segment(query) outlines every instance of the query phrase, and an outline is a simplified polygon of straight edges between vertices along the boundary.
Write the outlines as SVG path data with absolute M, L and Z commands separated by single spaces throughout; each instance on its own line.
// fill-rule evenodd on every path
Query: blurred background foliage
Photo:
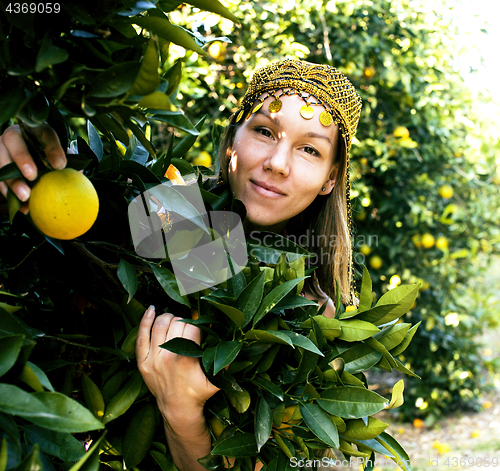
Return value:
M 204 126 L 200 138 L 186 157 L 196 164 L 206 165 L 213 162 L 219 130 L 237 106 L 254 69 L 271 61 L 289 56 L 333 65 L 346 74 L 360 92 L 364 103 L 361 120 L 352 151 L 353 208 L 356 226 L 355 257 L 357 269 L 364 263 L 370 268 L 377 296 L 401 283 L 421 282 L 420 294 L 408 317 L 412 324 L 422 320 L 423 324 L 406 354 L 406 360 L 423 380 L 407 380 L 406 406 L 397 410 L 405 418 L 426 417 L 429 423 L 445 413 L 464 407 L 476 408 L 485 377 L 481 375 L 485 362 L 492 368 L 491 350 L 478 342 L 481 331 L 498 327 L 498 300 L 477 290 L 478 280 L 494 267 L 491 261 L 500 249 L 500 215 L 497 207 L 500 184 L 500 168 L 498 131 L 495 127 L 499 114 L 488 95 L 470 91 L 454 65 L 454 59 L 459 53 L 458 32 L 452 21 L 454 5 L 447 2 L 424 2 L 401 0 L 318 1 L 314 0 L 241 2 L 229 0 L 225 4 L 240 17 L 241 25 L 234 28 L 229 20 L 219 21 L 214 15 L 184 7 L 172 13 L 177 22 L 185 24 L 202 36 L 228 36 L 232 42 L 218 41 L 209 44 L 207 60 L 174 47 L 169 61 L 175 60 L 176 54 L 184 59 L 184 77 L 176 102 L 194 122 L 207 113 L 211 125 Z

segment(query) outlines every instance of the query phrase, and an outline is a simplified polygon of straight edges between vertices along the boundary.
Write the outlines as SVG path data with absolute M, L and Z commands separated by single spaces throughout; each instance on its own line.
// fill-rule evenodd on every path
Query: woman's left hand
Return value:
M 152 394 L 156 397 L 159 409 L 163 417 L 168 444 L 176 465 L 179 469 L 193 471 L 202 468 L 196 460 L 210 453 L 211 441 L 203 411 L 204 403 L 219 390 L 206 377 L 202 369 L 198 358 L 187 357 L 173 353 L 158 346 L 175 337 L 186 338 L 200 344 L 201 333 L 198 327 L 182 322 L 182 318 L 176 317 L 172 314 L 162 314 L 155 319 L 154 307 L 150 307 L 145 313 L 139 327 L 136 345 L 136 354 L 139 371 Z

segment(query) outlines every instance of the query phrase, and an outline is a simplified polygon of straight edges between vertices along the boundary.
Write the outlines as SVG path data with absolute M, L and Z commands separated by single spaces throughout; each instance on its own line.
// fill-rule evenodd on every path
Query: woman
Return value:
M 271 64 L 255 73 L 239 109 L 231 118 L 220 147 L 219 155 L 223 179 L 229 183 L 235 197 L 244 203 L 247 211 L 244 223 L 246 229 L 272 231 L 298 237 L 305 234 L 327 236 L 313 239 L 308 248 L 320 257 L 317 277 L 306 285 L 305 297 L 328 303 L 325 315 L 333 317 L 334 280 L 338 280 L 344 303 L 350 301 L 351 265 L 349 186 L 347 174 L 349 149 L 359 119 L 361 100 L 348 80 L 334 68 L 305 62 L 289 60 Z M 181 471 L 204 469 L 196 460 L 208 454 L 211 448 L 211 441 L 203 413 L 204 403 L 218 391 L 206 378 L 197 359 L 177 355 L 156 346 L 175 337 L 183 337 L 200 343 L 200 330 L 171 314 L 163 314 L 154 319 L 154 308 L 150 306 L 141 322 L 136 345 L 137 361 L 145 382 L 155 396 L 164 419 L 167 440 L 175 463 Z
M 246 230 L 262 230 L 282 233 L 300 242 L 306 236 L 308 250 L 315 254 L 318 267 L 315 278 L 306 282 L 304 296 L 328 303 L 324 315 L 333 316 L 334 308 L 331 298 L 335 297 L 335 283 L 337 281 L 343 303 L 351 301 L 351 256 L 348 163 L 349 149 L 359 120 L 361 101 L 352 84 L 334 67 L 293 60 L 286 60 L 269 64 L 255 73 L 239 109 L 231 118 L 221 144 L 219 154 L 222 178 L 229 183 L 235 197 L 244 202 L 247 212 L 244 224 Z M 207 380 L 197 359 L 177 355 L 157 346 L 175 337 L 182 337 L 201 343 L 199 328 L 183 322 L 172 314 L 155 315 L 154 307 L 149 307 L 140 324 L 136 346 L 137 362 L 144 380 L 155 397 L 164 420 L 167 441 L 176 465 L 181 471 L 204 469 L 196 460 L 210 453 L 211 439 L 203 413 L 204 403 L 219 390 Z M 14 160 L 26 178 L 32 181 L 36 176 L 36 171 L 17 128 L 9 128 L 0 139 L 0 167 Z M 51 129 L 41 128 L 37 130 L 41 141 L 46 143 L 45 151 L 53 166 L 61 169 L 64 165 L 64 153 Z M 7 182 L 23 202 L 29 199 L 29 188 L 20 180 Z

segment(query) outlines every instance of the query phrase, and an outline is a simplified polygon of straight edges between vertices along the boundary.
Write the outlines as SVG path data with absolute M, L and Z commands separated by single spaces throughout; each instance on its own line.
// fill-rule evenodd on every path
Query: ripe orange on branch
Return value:
M 91 228 L 97 218 L 99 207 L 99 201 L 97 193 L 93 185 L 86 176 L 74 169 L 67 168 L 62 170 L 54 170 L 42 176 L 32 190 L 29 202 L 30 214 L 34 223 L 40 231 L 52 238 L 68 240 L 81 236 Z

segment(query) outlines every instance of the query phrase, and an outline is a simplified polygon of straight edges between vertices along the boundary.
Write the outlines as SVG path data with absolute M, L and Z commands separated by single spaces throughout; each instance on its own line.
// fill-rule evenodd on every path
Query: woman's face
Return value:
M 300 114 L 300 109 L 305 103 L 298 95 L 281 96 L 282 107 L 278 113 L 270 113 L 267 108 L 273 97 L 267 98 L 262 107 L 238 128 L 235 135 L 228 171 L 229 184 L 236 198 L 243 202 L 247 211 L 245 223 L 254 229 L 281 232 L 289 220 L 307 208 L 318 195 L 327 195 L 332 191 L 335 180 L 334 164 L 338 135 L 338 127 L 333 124 L 328 127 L 323 126 L 319 120 L 319 114 L 325 109 L 319 105 L 312 105 L 315 113 L 312 119 L 306 120 Z

